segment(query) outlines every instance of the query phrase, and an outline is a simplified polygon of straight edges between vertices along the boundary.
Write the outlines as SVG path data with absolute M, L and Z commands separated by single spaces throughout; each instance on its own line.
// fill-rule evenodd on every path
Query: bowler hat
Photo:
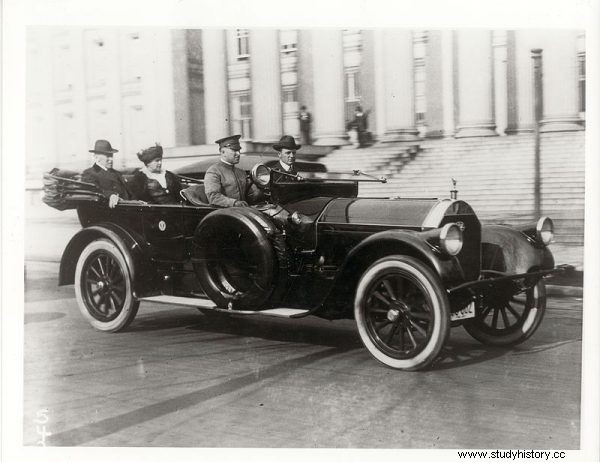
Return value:
M 96 140 L 95 145 L 93 150 L 89 150 L 89 152 L 107 155 L 111 155 L 119 151 L 117 150 L 112 148 L 111 144 L 106 140 Z
M 157 144 L 149 148 L 143 150 L 137 154 L 138 159 L 145 164 L 147 164 L 153 160 L 159 158 L 163 157 L 163 147 Z
M 235 150 L 241 150 L 241 147 L 239 143 L 239 139 L 241 138 L 241 135 L 235 135 L 231 136 L 225 137 L 215 141 L 215 143 L 219 144 L 220 148 L 224 147 L 228 147 Z
M 296 145 L 295 141 L 293 137 L 289 135 L 283 135 L 280 140 L 279 143 L 273 145 L 273 148 L 277 151 L 281 151 L 282 149 L 297 150 L 301 148 L 301 145 Z

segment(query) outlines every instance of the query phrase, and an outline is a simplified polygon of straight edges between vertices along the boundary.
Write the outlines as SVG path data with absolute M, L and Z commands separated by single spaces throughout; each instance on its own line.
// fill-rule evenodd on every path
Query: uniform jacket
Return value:
M 165 176 L 167 187 L 163 188 L 157 180 L 149 178 L 143 171 L 139 170 L 134 173 L 132 180 L 128 181 L 128 186 L 132 195 L 135 199 L 142 200 L 149 203 L 162 204 L 175 204 L 181 202 L 180 192 L 182 188 L 180 183 L 176 175 L 169 171 L 165 171 Z
M 205 191 L 211 205 L 223 207 L 233 207 L 236 201 L 245 201 L 249 203 L 256 203 L 260 199 L 261 193 L 254 184 L 249 189 L 245 171 L 220 161 L 207 169 L 204 179 L 204 183 Z
M 118 194 L 120 198 L 127 199 L 131 199 L 131 195 L 125 181 L 120 173 L 112 168 L 105 170 L 96 164 L 93 165 L 93 166 L 83 171 L 81 181 L 95 184 L 107 198 L 114 194 Z

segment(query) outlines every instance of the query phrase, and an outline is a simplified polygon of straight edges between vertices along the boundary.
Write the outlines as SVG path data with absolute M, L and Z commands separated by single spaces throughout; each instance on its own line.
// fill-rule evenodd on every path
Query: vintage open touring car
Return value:
M 109 332 L 124 330 L 135 317 L 141 300 L 186 305 L 202 309 L 249 315 L 257 314 L 295 318 L 312 315 L 328 319 L 355 318 L 359 334 L 368 351 L 384 365 L 403 370 L 417 370 L 428 366 L 437 357 L 448 336 L 450 327 L 462 325 L 474 338 L 488 345 L 512 346 L 529 338 L 541 323 L 546 307 L 544 276 L 571 269 L 567 264 L 557 267 L 547 246 L 553 239 L 553 223 L 547 216 L 520 228 L 503 225 L 482 225 L 472 208 L 452 191 L 449 198 L 357 198 L 360 181 L 384 181 L 356 171 L 345 174 L 326 173 L 308 163 L 300 163 L 301 176 L 274 180 L 272 170 L 264 163 L 256 164 L 247 175 L 264 192 L 265 202 L 251 207 L 219 209 L 208 204 L 201 184 L 206 161 L 177 171 L 186 186 L 180 205 L 157 205 L 125 200 L 111 210 L 95 186 L 80 182 L 75 174 L 55 170 L 45 175 L 46 203 L 59 209 L 76 208 L 82 228 L 65 247 L 59 271 L 59 285 L 74 284 L 77 302 L 84 317 L 97 329 Z

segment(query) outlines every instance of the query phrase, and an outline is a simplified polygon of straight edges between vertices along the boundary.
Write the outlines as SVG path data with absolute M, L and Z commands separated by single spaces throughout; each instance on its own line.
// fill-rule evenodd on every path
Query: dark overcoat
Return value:
M 111 168 L 105 170 L 96 164 L 93 165 L 93 166 L 83 171 L 81 177 L 82 181 L 95 184 L 107 198 L 116 193 L 120 198 L 127 199 L 131 199 L 131 194 L 127 186 L 127 183 L 119 172 Z
M 143 171 L 139 170 L 134 174 L 132 179 L 128 182 L 128 186 L 134 198 L 140 200 L 150 203 L 161 204 L 175 204 L 182 201 L 180 194 L 182 187 L 180 182 L 176 175 L 169 171 L 165 172 L 166 183 L 167 187 L 163 188 L 157 180 L 149 178 Z

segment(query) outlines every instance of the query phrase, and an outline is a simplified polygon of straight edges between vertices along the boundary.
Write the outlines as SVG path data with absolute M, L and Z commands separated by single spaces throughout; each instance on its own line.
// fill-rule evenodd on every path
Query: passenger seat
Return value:
M 197 185 L 192 185 L 180 191 L 181 196 L 186 200 L 193 205 L 202 206 L 209 205 L 209 201 L 206 195 L 204 185 L 202 184 L 195 184 Z

